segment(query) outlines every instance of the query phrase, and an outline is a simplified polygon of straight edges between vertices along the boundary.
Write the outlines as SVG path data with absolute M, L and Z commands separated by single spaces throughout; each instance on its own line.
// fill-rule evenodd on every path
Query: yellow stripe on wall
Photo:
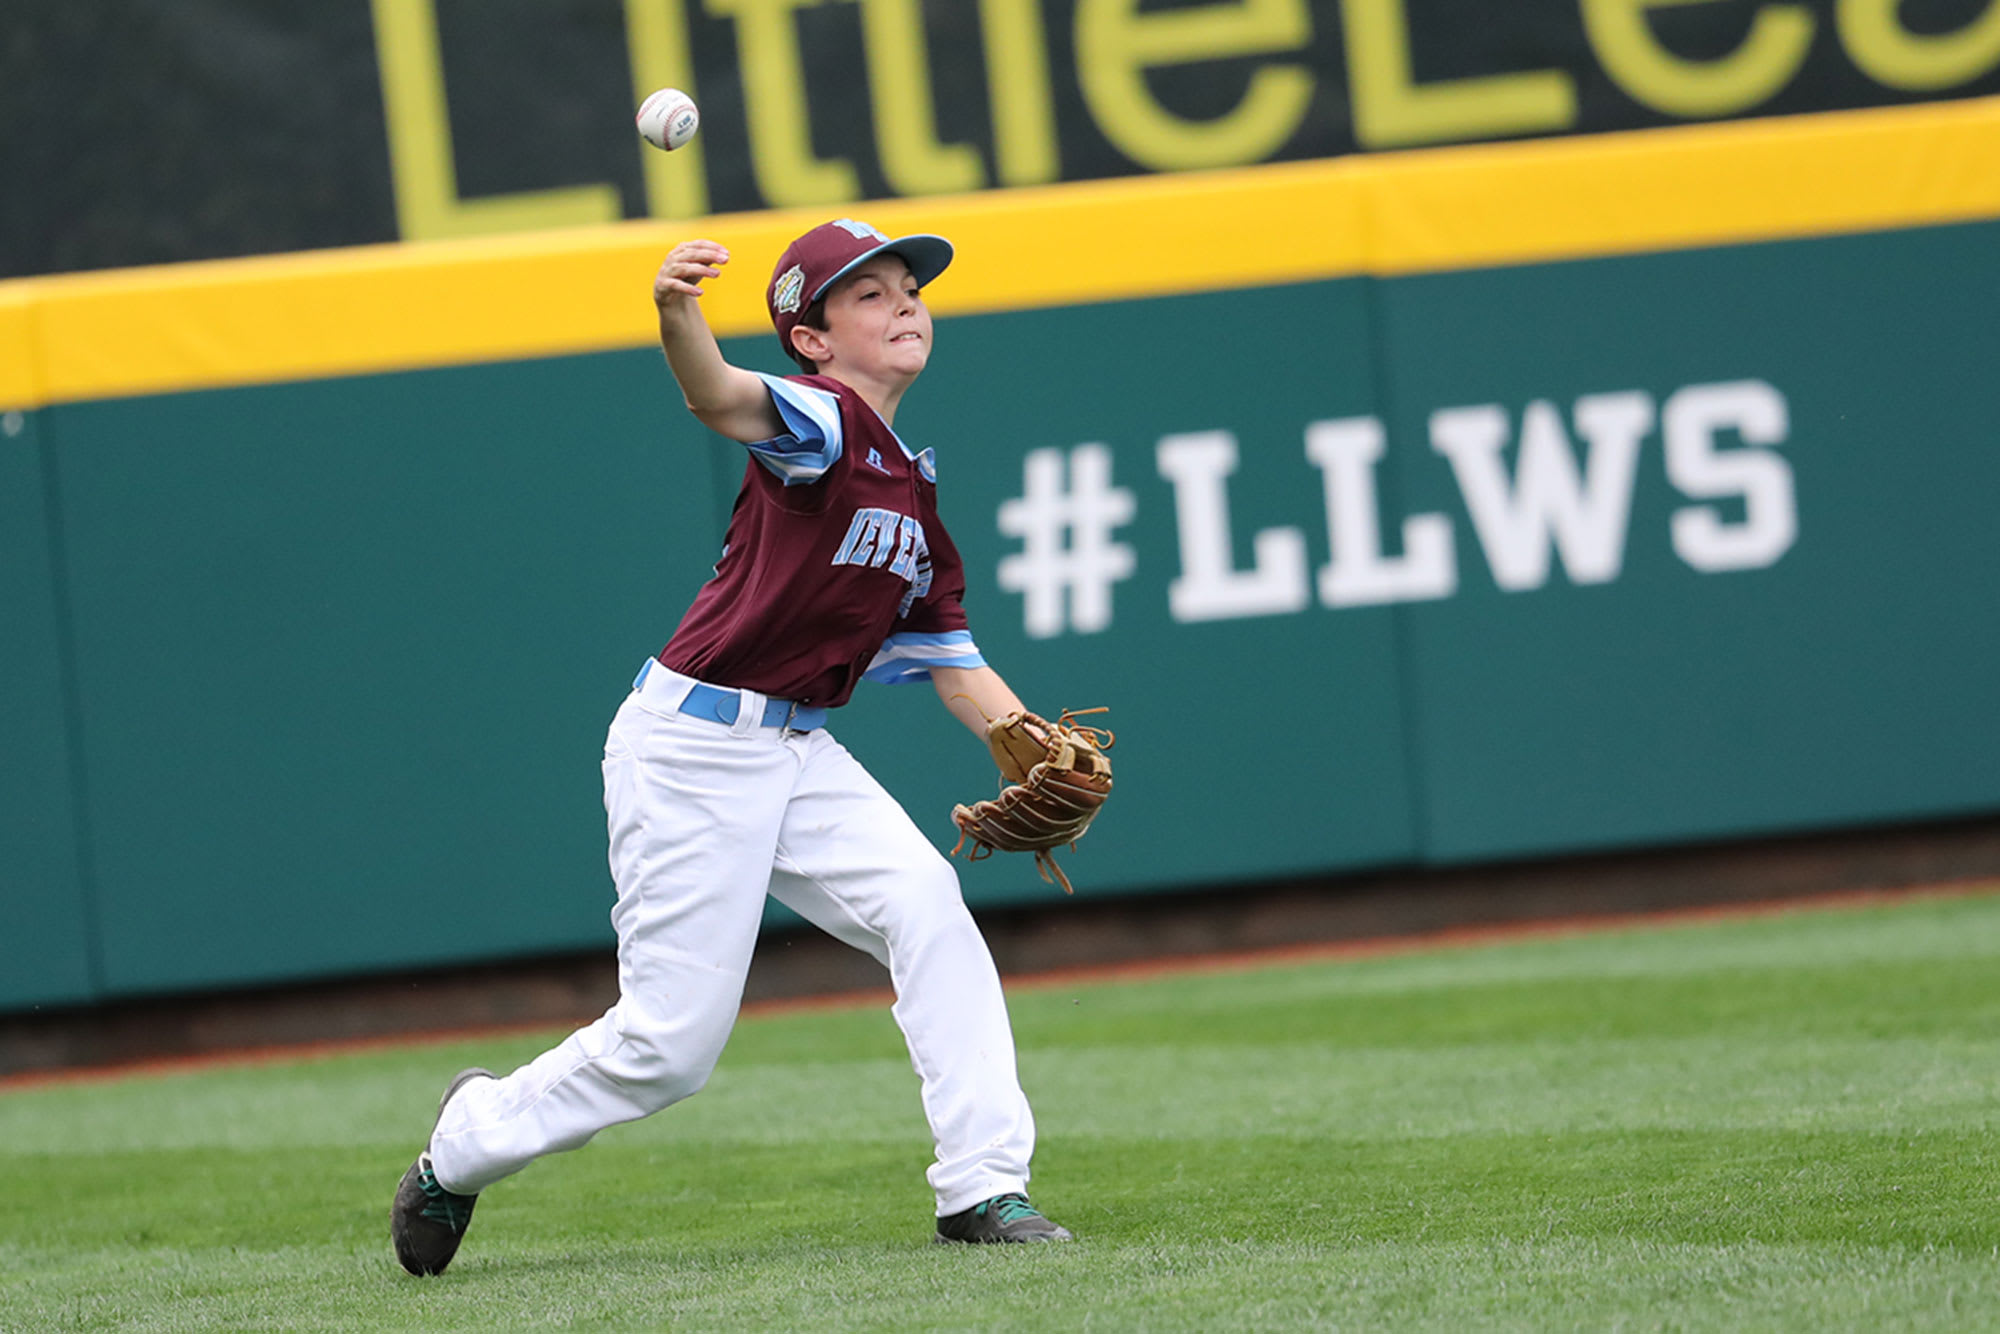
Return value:
M 1394 275 L 1877 230 L 2000 217 L 2000 97 L 1881 110 L 1383 155 L 859 205 L 851 211 L 889 232 L 941 231 L 958 245 L 959 260 L 930 295 L 939 314 L 1032 308 L 1372 273 Z M 642 347 L 654 341 L 650 279 L 670 244 L 686 234 L 706 234 L 730 247 L 734 263 L 703 300 L 711 325 L 724 337 L 767 331 L 762 289 L 784 244 L 825 212 L 717 215 L 693 224 L 638 222 L 512 237 L 372 247 L 0 282 L 0 407 Z
M 38 285 L 32 279 L 0 284 L 0 411 L 35 406 L 45 401 L 35 351 L 32 326 L 34 307 L 32 299 Z
M 1886 110 L 1850 112 L 1517 144 L 1501 149 L 1445 149 L 1370 160 L 1378 171 L 1370 193 L 1376 240 L 1370 271 L 1386 274 L 1448 270 L 1901 228 L 2000 217 L 2000 97 Z

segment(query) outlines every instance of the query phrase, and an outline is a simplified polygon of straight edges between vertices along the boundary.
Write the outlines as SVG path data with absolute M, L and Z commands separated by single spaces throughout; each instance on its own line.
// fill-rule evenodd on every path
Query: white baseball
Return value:
M 670 151 L 682 147 L 694 136 L 699 124 L 699 112 L 692 99 L 678 89 L 666 88 L 654 92 L 645 99 L 637 112 L 636 123 L 642 137 L 657 148 Z

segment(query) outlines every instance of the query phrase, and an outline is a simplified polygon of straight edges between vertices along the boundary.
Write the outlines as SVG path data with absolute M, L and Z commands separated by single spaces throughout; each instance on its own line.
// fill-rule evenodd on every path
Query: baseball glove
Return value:
M 1028 711 L 1011 712 L 988 722 L 985 738 L 1002 775 L 1003 788 L 996 797 L 953 808 L 952 817 L 961 834 L 953 856 L 971 840 L 970 860 L 980 860 L 995 851 L 1032 851 L 1043 880 L 1059 884 L 1066 894 L 1074 891 L 1070 880 L 1052 858 L 1055 848 L 1073 844 L 1085 833 L 1112 790 L 1111 765 L 1104 754 L 1116 741 L 1110 730 L 1073 724 L 1077 716 L 1108 711 L 1101 708 L 1063 712 L 1054 723 Z

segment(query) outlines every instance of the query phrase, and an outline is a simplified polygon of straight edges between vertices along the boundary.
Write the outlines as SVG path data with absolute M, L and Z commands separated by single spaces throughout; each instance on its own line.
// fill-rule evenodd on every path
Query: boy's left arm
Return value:
M 945 707 L 983 742 L 987 736 L 989 720 L 998 718 L 1010 712 L 1026 710 L 1024 704 L 993 668 L 984 666 L 963 668 L 935 666 L 930 669 L 932 683 Z

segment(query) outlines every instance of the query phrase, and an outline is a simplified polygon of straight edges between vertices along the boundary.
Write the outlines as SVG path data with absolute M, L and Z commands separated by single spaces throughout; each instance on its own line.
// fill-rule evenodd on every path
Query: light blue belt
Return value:
M 743 692 L 695 681 L 679 707 L 679 712 L 733 726 L 740 714 Z M 807 706 L 785 699 L 767 698 L 760 725 L 801 732 L 818 729 L 825 724 L 828 712 L 825 707 Z M 634 689 L 639 689 L 658 660 L 649 659 L 634 682 Z
M 679 708 L 682 713 L 709 719 L 728 725 L 735 723 L 741 710 L 742 692 L 696 682 Z M 808 732 L 820 727 L 826 722 L 827 710 L 821 707 L 807 707 L 792 701 L 772 698 L 766 700 L 761 726 Z

